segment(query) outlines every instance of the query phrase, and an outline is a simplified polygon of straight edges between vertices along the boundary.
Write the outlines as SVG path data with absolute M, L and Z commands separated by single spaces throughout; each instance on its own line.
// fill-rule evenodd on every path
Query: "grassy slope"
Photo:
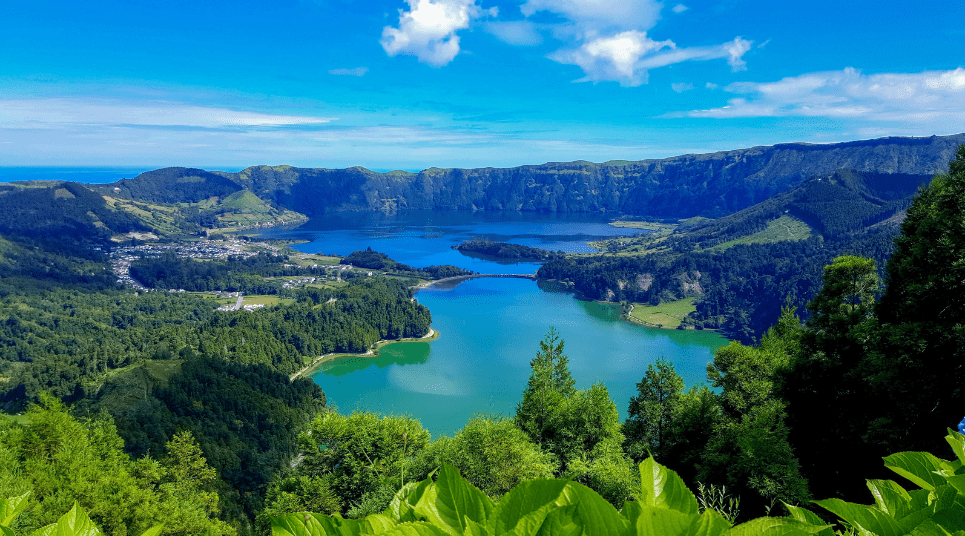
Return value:
M 805 222 L 785 214 L 778 219 L 770 221 L 765 229 L 756 233 L 725 242 L 712 247 L 708 251 L 720 251 L 736 245 L 743 244 L 776 243 L 774 242 L 803 240 L 811 236 L 812 230 Z
M 630 315 L 632 319 L 642 324 L 670 329 L 675 329 L 680 325 L 681 320 L 696 309 L 693 303 L 695 298 L 691 297 L 676 301 L 668 302 L 655 306 L 635 303 Z

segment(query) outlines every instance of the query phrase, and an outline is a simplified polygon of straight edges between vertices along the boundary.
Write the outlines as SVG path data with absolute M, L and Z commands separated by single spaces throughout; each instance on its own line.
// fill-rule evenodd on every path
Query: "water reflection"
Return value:
M 328 375 L 337 376 L 342 376 L 373 367 L 381 369 L 394 365 L 403 365 L 423 364 L 428 361 L 430 353 L 430 344 L 426 342 L 407 342 L 392 344 L 382 347 L 378 356 L 359 356 L 341 357 L 324 363 L 319 366 L 318 371 Z

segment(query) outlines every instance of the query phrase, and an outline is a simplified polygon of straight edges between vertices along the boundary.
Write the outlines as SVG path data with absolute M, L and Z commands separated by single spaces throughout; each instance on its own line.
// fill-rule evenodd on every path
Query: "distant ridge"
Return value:
M 117 195 L 157 202 L 194 202 L 212 196 L 222 197 L 246 189 L 273 204 L 311 216 L 340 211 L 392 211 L 410 209 L 504 210 L 548 212 L 609 212 L 661 218 L 720 217 L 736 212 L 796 187 L 808 179 L 848 171 L 864 174 L 899 176 L 917 185 L 947 167 L 958 145 L 965 143 L 965 134 L 919 138 L 893 137 L 828 144 L 789 143 L 727 151 L 636 161 L 612 161 L 600 164 L 582 161 L 503 168 L 450 169 L 430 168 L 417 173 L 400 172 L 378 173 L 359 167 L 341 169 L 253 166 L 234 174 L 186 168 L 164 168 L 102 187 Z

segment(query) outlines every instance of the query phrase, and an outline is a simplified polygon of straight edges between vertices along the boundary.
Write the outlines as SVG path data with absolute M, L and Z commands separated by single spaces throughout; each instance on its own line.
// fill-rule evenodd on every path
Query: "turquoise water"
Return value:
M 513 415 L 530 373 L 530 363 L 549 328 L 554 326 L 564 339 L 571 371 L 580 389 L 602 381 L 624 419 L 629 401 L 648 366 L 661 356 L 671 360 L 689 387 L 706 379 L 705 366 L 725 340 L 713 332 L 659 330 L 632 324 L 619 318 L 619 305 L 580 301 L 567 292 L 542 288 L 533 280 L 503 278 L 467 280 L 453 287 L 423 289 L 415 297 L 432 311 L 432 326 L 441 336 L 432 342 L 397 343 L 382 347 L 379 357 L 350 357 L 323 364 L 312 377 L 326 393 L 329 403 L 345 413 L 356 409 L 416 416 L 434 436 L 456 433 L 475 414 Z M 450 247 L 470 238 L 490 238 L 555 250 L 592 251 L 585 242 L 607 237 L 633 234 L 638 231 L 611 227 L 605 215 L 558 215 L 480 212 L 409 212 L 392 215 L 364 214 L 339 214 L 317 218 L 296 229 L 273 229 L 264 235 L 308 241 L 295 247 L 301 251 L 345 254 L 368 247 L 413 266 L 452 264 L 482 273 L 534 273 L 540 265 L 532 263 L 506 264 L 464 256 Z
M 619 319 L 619 306 L 575 300 L 570 293 L 541 290 L 535 282 L 526 279 L 471 279 L 449 290 L 422 290 L 416 298 L 433 312 L 433 328 L 440 332 L 440 338 L 428 343 L 398 343 L 383 347 L 378 358 L 346 358 L 324 364 L 312 377 L 342 412 L 358 409 L 416 416 L 434 436 L 455 433 L 475 413 L 513 415 L 530 373 L 530 363 L 550 325 L 555 327 L 565 341 L 565 350 L 578 389 L 603 381 L 624 419 L 629 400 L 648 365 L 661 356 L 672 360 L 688 386 L 705 380 L 705 367 L 716 349 L 727 342 L 712 332 L 658 330 L 636 325 Z

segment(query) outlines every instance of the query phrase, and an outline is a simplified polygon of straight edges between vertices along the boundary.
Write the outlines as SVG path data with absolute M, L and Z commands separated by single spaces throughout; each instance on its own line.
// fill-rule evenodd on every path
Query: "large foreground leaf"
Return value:
M 639 500 L 642 506 L 666 508 L 687 514 L 698 514 L 698 504 L 695 496 L 686 486 L 682 479 L 673 471 L 655 462 L 651 457 L 640 464 L 641 486 L 641 493 Z

